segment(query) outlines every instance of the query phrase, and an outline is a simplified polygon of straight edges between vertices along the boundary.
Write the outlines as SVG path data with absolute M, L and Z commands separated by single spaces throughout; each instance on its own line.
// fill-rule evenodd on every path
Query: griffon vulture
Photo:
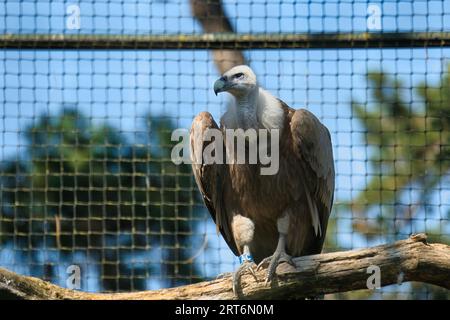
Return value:
M 279 168 L 277 173 L 272 175 L 262 175 L 260 171 L 261 163 L 205 163 L 202 152 L 210 142 L 203 138 L 209 129 L 219 129 L 210 113 L 203 112 L 196 116 L 193 122 L 190 135 L 191 161 L 195 178 L 206 205 L 219 231 L 234 254 L 240 258 L 241 266 L 233 275 L 233 290 L 237 295 L 242 271 L 249 269 L 253 272 L 255 263 L 268 264 L 266 284 L 272 280 L 277 266 L 281 261 L 291 262 L 291 256 L 300 256 L 320 253 L 323 245 L 329 216 L 332 208 L 334 191 L 335 178 L 331 139 L 328 129 L 310 112 L 304 109 L 294 110 L 259 86 L 254 72 L 247 65 L 235 66 L 214 83 L 214 93 L 229 92 L 234 98 L 226 113 L 220 118 L 220 129 L 223 133 L 227 129 L 256 129 L 279 130 Z M 228 153 L 225 134 L 222 149 Z

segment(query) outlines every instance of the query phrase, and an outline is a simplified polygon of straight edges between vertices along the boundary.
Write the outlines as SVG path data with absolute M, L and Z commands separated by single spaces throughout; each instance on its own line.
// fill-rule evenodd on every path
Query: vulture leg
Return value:
M 284 213 L 277 221 L 277 228 L 279 233 L 279 237 L 277 246 L 275 251 L 272 256 L 266 258 L 262 260 L 258 266 L 257 271 L 263 266 L 268 264 L 266 283 L 266 285 L 271 282 L 275 274 L 277 266 L 282 262 L 287 262 L 293 265 L 292 259 L 293 258 L 286 253 L 286 247 L 287 235 L 289 227 L 289 213 Z
M 241 262 L 241 264 L 238 268 L 233 274 L 232 284 L 232 288 L 235 295 L 238 297 L 241 290 L 240 284 L 240 280 L 242 276 L 246 271 L 250 271 L 254 278 L 257 279 L 256 276 L 254 269 L 256 266 L 249 252 L 248 246 L 244 246 L 244 253 L 239 258 Z
M 254 223 L 249 218 L 239 215 L 233 216 L 232 225 L 233 234 L 238 250 L 242 253 L 239 257 L 241 264 L 237 270 L 233 274 L 233 286 L 232 286 L 234 294 L 238 297 L 241 289 L 240 284 L 240 280 L 243 273 L 247 271 L 250 271 L 256 280 L 256 276 L 253 268 L 256 267 L 251 254 L 250 249 L 250 244 L 253 239 L 254 233 Z

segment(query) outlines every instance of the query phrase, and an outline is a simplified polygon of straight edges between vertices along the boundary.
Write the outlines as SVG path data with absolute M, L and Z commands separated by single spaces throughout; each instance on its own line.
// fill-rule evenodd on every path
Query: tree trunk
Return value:
M 194 17 L 198 20 L 202 27 L 204 33 L 235 33 L 230 22 L 224 11 L 221 0 L 190 0 L 192 13 Z M 213 58 L 216 66 L 220 74 L 222 74 L 234 66 L 239 65 L 246 64 L 245 58 L 240 50 L 226 50 L 223 49 L 219 50 L 212 50 Z
M 405 240 L 398 241 L 392 244 L 350 251 L 321 254 L 294 258 L 296 269 L 286 272 L 279 272 L 284 268 L 283 264 L 278 267 L 277 276 L 270 287 L 264 284 L 265 270 L 256 271 L 256 280 L 250 273 L 243 275 L 241 298 L 254 299 L 288 299 L 317 296 L 321 294 L 343 292 L 368 288 L 367 283 L 372 283 L 369 278 L 376 267 L 380 268 L 380 282 L 381 286 L 410 281 L 416 281 L 428 283 L 440 286 L 450 290 L 450 246 L 443 244 L 426 244 L 426 234 L 416 234 Z M 39 279 L 15 274 L 7 270 L 0 268 L 0 299 L 25 299 L 135 299 L 236 299 L 232 291 L 231 276 L 211 281 L 161 290 L 126 293 L 101 294 L 80 292 L 59 287 Z

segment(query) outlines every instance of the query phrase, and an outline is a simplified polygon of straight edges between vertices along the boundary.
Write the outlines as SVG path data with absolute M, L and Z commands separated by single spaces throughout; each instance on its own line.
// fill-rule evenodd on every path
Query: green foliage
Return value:
M 65 109 L 58 115 L 44 115 L 38 118 L 37 122 L 26 130 L 26 157 L 5 161 L 0 170 L 1 198 L 0 217 L 0 239 L 3 245 L 14 244 L 15 248 L 31 254 L 38 254 L 39 250 L 58 250 L 63 258 L 69 259 L 75 252 L 83 252 L 93 265 L 98 265 L 103 290 L 119 291 L 145 289 L 148 276 L 159 272 L 159 277 L 170 277 L 169 286 L 192 282 L 192 278 L 200 280 L 199 272 L 189 257 L 192 252 L 192 234 L 195 226 L 194 197 L 190 166 L 185 165 L 175 166 L 170 159 L 172 122 L 162 117 L 149 117 L 147 124 L 148 135 L 141 143 L 130 144 L 122 133 L 105 124 L 94 125 L 91 120 L 74 109 Z M 132 264 L 129 259 L 130 255 L 139 257 L 148 256 L 143 261 L 154 260 L 153 264 L 146 263 Z M 161 248 L 160 258 L 150 258 L 152 251 Z
M 364 190 L 352 200 L 351 207 L 356 218 L 353 224 L 354 230 L 368 237 L 399 234 L 401 229 L 410 230 L 419 211 L 425 210 L 438 183 L 443 182 L 450 169 L 450 67 L 437 85 L 422 83 L 413 88 L 405 88 L 401 82 L 381 72 L 372 72 L 367 75 L 374 102 L 366 105 L 353 102 L 352 107 L 354 113 L 361 122 L 366 132 L 366 143 L 371 146 L 372 153 L 369 159 L 373 172 Z M 446 219 L 440 219 L 437 226 L 426 226 L 426 230 L 420 230 L 428 233 L 430 241 L 449 242 L 449 238 L 446 234 Z M 430 286 L 426 289 L 423 285 L 413 284 L 411 293 L 415 298 L 434 297 L 432 298 L 449 297 L 447 293 Z M 414 101 L 422 101 L 421 105 L 417 106 L 408 101 L 407 96 L 412 96 Z M 411 200 L 411 193 L 405 193 L 411 190 L 416 194 L 415 200 Z M 410 90 L 409 95 L 405 95 L 406 89 Z
M 410 222 L 416 212 L 425 202 L 430 195 L 430 191 L 437 185 L 450 168 L 450 73 L 446 73 L 437 86 L 422 84 L 413 89 L 412 96 L 417 95 L 417 100 L 423 101 L 422 106 L 414 108 L 404 97 L 404 88 L 401 82 L 381 72 L 370 72 L 368 78 L 374 103 L 370 105 L 352 104 L 354 114 L 360 119 L 366 131 L 366 143 L 373 147 L 370 162 L 374 173 L 364 189 L 353 201 L 352 208 L 361 215 L 376 207 L 380 208 L 378 216 L 374 224 L 370 226 L 359 222 L 355 224 L 356 229 L 375 236 L 386 229 L 395 230 L 397 226 L 389 223 L 393 218 L 406 220 Z M 413 187 L 420 191 L 418 205 L 401 208 L 400 203 L 405 190 Z

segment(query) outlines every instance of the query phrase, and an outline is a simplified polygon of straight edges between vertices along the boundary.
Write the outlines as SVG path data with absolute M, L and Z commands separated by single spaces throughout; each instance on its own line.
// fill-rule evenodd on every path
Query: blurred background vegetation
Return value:
M 414 88 L 408 88 L 410 95 L 405 95 L 401 81 L 390 75 L 380 72 L 372 72 L 367 75 L 374 101 L 372 106 L 364 105 L 354 102 L 352 106 L 355 115 L 362 123 L 366 132 L 366 143 L 372 147 L 372 154 L 369 159 L 373 170 L 373 176 L 363 191 L 353 201 L 351 205 L 358 218 L 353 221 L 354 229 L 370 237 L 385 233 L 387 229 L 395 236 L 402 230 L 413 230 L 411 226 L 420 211 L 427 210 L 426 204 L 430 202 L 431 192 L 449 173 L 450 165 L 450 65 L 437 86 L 430 86 L 424 83 L 415 84 Z M 448 243 L 450 238 L 445 232 L 445 225 L 437 224 L 434 232 L 427 231 L 431 240 Z M 410 102 L 405 101 L 405 96 L 413 96 L 422 104 L 418 107 L 412 107 Z M 367 221 L 374 209 L 376 210 L 374 219 Z M 447 214 L 447 220 L 450 215 L 450 210 Z M 411 190 L 415 190 L 411 196 Z
M 90 264 L 96 266 L 101 289 L 109 291 L 143 290 L 150 275 L 156 274 L 167 279 L 165 286 L 176 286 L 201 279 L 199 271 L 191 259 L 192 240 L 189 236 L 194 228 L 198 211 L 193 210 L 193 199 L 198 196 L 192 192 L 191 166 L 173 164 L 170 159 L 172 123 L 164 117 L 147 117 L 148 136 L 138 143 L 130 144 L 117 130 L 105 124 L 95 125 L 85 116 L 72 107 L 63 109 L 60 114 L 39 116 L 37 124 L 25 129 L 26 151 L 1 164 L 0 173 L 0 247 L 13 245 L 23 263 L 32 266 L 33 275 L 52 281 L 57 274 L 53 269 L 58 263 L 73 261 L 78 251 Z M 129 262 L 134 256 L 151 255 L 151 250 L 163 250 L 152 265 L 146 260 Z M 57 260 L 40 263 L 39 258 L 43 251 L 58 251 Z
M 137 134 L 133 140 L 118 128 L 104 121 L 94 121 L 90 114 L 80 111 L 79 105 L 63 105 L 61 111 L 36 114 L 27 128 L 19 128 L 25 140 L 16 153 L 3 159 L 0 165 L 0 259 L 14 266 L 25 266 L 14 270 L 64 285 L 65 266 L 78 263 L 86 271 L 81 285 L 100 291 L 125 291 L 177 286 L 210 278 L 211 274 L 197 258 L 209 249 L 205 221 L 210 221 L 194 182 L 188 165 L 174 165 L 169 158 L 173 143 L 169 137 L 176 126 L 173 115 L 149 114 L 144 121 L 145 134 Z M 368 173 L 364 188 L 347 199 L 337 199 L 329 224 L 325 251 L 348 249 L 340 240 L 341 211 L 351 222 L 351 235 L 370 244 L 394 241 L 415 232 L 427 231 L 431 241 L 450 243 L 449 228 L 450 210 L 443 216 L 439 211 L 444 200 L 436 198 L 436 189 L 449 189 L 450 147 L 450 67 L 437 84 L 416 82 L 406 86 L 396 72 L 375 70 L 366 75 L 369 96 L 364 103 L 355 98 L 348 107 L 361 124 L 369 153 L 367 157 Z M 234 32 L 233 23 L 228 19 L 221 0 L 189 0 L 191 13 L 204 32 Z M 237 64 L 251 64 L 240 50 L 212 50 L 211 55 L 218 74 Z M 448 291 L 432 286 L 417 284 L 402 284 L 403 291 L 413 298 L 450 298 Z M 181 82 L 180 70 L 175 70 L 177 86 L 172 92 L 184 90 L 185 96 L 197 94 L 194 83 Z M 356 292 L 328 295 L 327 298 L 376 298 L 373 291 L 362 290 Z M 103 57 L 107 72 L 117 76 L 111 60 L 125 60 L 121 54 Z M 156 72 L 165 73 L 167 58 L 164 53 L 156 57 Z M 401 296 L 395 287 L 382 297 L 393 298 Z M 98 62 L 92 74 L 100 74 L 102 62 Z M 101 83 L 91 79 L 90 89 Z M 188 63 L 195 65 L 198 61 L 189 56 Z M 305 59 L 318 60 L 308 52 Z M 144 101 L 148 94 L 140 90 Z M 324 57 L 319 68 L 325 69 Z M 212 265 L 222 262 L 210 259 Z M 341 88 L 336 84 L 332 89 L 337 91 Z M 95 54 L 84 60 L 94 60 Z M 278 86 L 282 85 L 278 74 Z M 282 59 L 278 56 L 275 64 Z
M 369 158 L 372 174 L 364 189 L 349 202 L 342 206 L 352 212 L 352 223 L 353 231 L 369 239 L 380 238 L 387 242 L 398 240 L 407 235 L 425 230 L 421 223 L 428 220 L 435 223 L 426 226 L 426 232 L 430 242 L 438 242 L 450 244 L 450 237 L 448 233 L 450 210 L 443 216 L 439 216 L 440 203 L 438 199 L 433 201 L 432 197 L 438 185 L 448 185 L 448 177 L 450 170 L 450 64 L 439 83 L 435 86 L 419 83 L 410 88 L 406 87 L 395 76 L 378 71 L 367 73 L 367 79 L 372 97 L 370 105 L 352 102 L 353 113 L 362 124 L 364 129 L 366 142 L 372 152 Z M 447 290 L 434 286 L 416 283 L 411 286 L 412 298 L 449 299 L 450 294 Z M 336 295 L 341 298 L 368 298 L 372 293 L 368 290 Z M 412 97 L 421 102 L 420 106 L 413 107 L 404 97 Z M 336 247 L 336 243 L 329 243 L 330 248 Z M 395 298 L 395 292 L 390 297 Z M 337 223 L 335 218 L 332 223 Z

